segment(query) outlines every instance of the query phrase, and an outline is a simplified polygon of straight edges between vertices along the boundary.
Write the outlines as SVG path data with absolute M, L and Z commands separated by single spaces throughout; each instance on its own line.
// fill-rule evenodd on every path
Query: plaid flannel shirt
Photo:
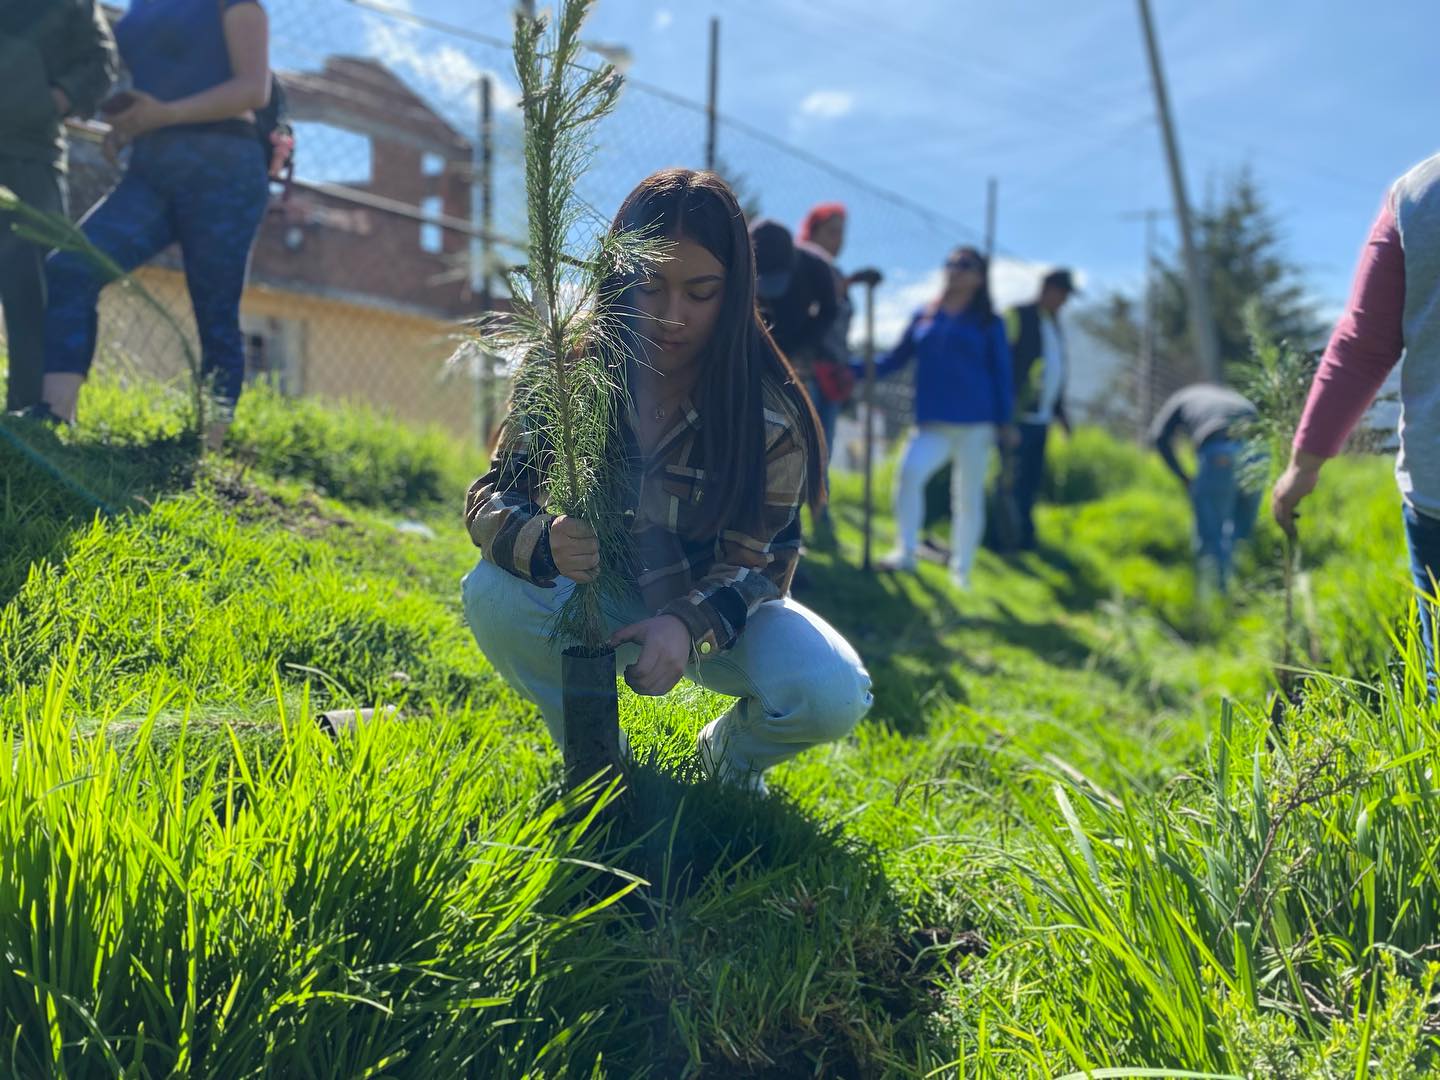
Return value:
M 634 565 L 625 569 L 649 611 L 677 616 L 688 627 L 698 657 L 710 656 L 734 646 L 750 615 L 763 603 L 787 595 L 798 562 L 801 540 L 799 512 L 806 493 L 806 448 L 795 412 L 778 389 L 767 384 L 765 393 L 766 487 L 759 528 L 726 528 L 717 535 L 695 537 L 693 525 L 704 497 L 706 470 L 699 433 L 700 417 L 691 402 L 684 402 L 682 418 L 662 438 L 648 458 L 640 457 L 629 427 L 623 432 L 629 450 L 625 510 L 630 517 Z M 547 588 L 558 574 L 549 555 L 548 529 L 555 516 L 544 512 L 544 493 L 525 432 L 501 445 L 491 470 L 473 483 L 466 497 L 465 516 L 468 533 L 487 559 L 513 575 Z

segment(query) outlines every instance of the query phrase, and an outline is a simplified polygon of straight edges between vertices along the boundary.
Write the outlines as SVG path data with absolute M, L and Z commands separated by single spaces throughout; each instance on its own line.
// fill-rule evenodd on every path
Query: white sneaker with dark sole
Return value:
M 740 771 L 713 744 L 713 732 L 719 720 L 706 724 L 697 737 L 697 747 L 702 769 L 706 776 L 717 779 L 723 784 L 751 792 L 763 798 L 768 796 L 769 790 L 762 772 L 755 770 Z

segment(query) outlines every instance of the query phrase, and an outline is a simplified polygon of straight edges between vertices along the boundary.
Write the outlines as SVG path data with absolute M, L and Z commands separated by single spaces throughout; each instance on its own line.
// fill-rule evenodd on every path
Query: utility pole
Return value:
M 1192 222 L 1176 134 L 1174 129 L 1165 82 L 1148 0 L 1138 0 L 1138 4 L 1171 184 L 1186 271 L 1191 331 L 1203 379 L 1215 382 L 1223 380 L 1217 333 L 1210 302 L 1208 286 L 1194 239 Z
M 998 188 L 998 180 L 992 176 L 987 182 L 985 241 L 984 255 L 987 263 L 991 261 L 995 246 Z
M 716 148 L 718 105 L 718 63 L 720 22 L 718 16 L 712 16 L 710 20 L 708 72 L 707 119 L 707 135 L 705 153 L 705 167 L 712 172 L 716 166 Z

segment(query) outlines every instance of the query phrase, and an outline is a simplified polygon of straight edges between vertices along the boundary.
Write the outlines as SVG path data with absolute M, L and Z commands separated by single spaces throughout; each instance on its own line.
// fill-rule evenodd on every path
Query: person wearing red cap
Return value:
M 799 245 L 823 258 L 831 271 L 836 297 L 836 313 L 821 341 L 818 353 L 811 360 L 807 389 L 820 419 L 828 448 L 833 452 L 833 440 L 838 414 L 853 393 L 855 378 L 851 370 L 848 338 L 853 310 L 847 291 L 852 280 L 842 273 L 836 264 L 844 245 L 847 213 L 845 206 L 837 201 L 813 206 L 802 223 L 799 232 Z M 834 535 L 827 510 L 823 510 L 816 524 L 816 542 L 822 546 L 833 546 Z

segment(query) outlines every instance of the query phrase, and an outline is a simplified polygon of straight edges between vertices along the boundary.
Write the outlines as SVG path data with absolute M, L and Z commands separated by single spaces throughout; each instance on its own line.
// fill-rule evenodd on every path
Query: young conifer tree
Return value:
M 1251 401 L 1258 414 L 1239 429 L 1247 450 L 1240 480 L 1253 490 L 1267 491 L 1274 474 L 1288 461 L 1291 438 L 1299 425 L 1321 354 L 1273 337 L 1266 331 L 1258 305 L 1250 304 L 1245 311 L 1245 321 L 1252 343 L 1252 361 L 1241 373 L 1239 390 Z M 1287 686 L 1292 681 L 1289 669 L 1294 659 L 1294 598 L 1300 571 L 1301 554 L 1298 536 L 1286 536 L 1284 578 L 1284 639 L 1281 677 Z
M 616 293 L 624 280 L 646 272 L 663 257 L 664 238 L 633 230 L 610 235 L 607 222 L 578 196 L 577 186 L 593 154 L 597 124 L 614 110 L 623 81 L 611 65 L 582 66 L 580 32 L 594 0 L 564 0 L 553 20 L 516 14 L 514 58 L 522 96 L 528 224 L 528 261 L 508 275 L 511 310 L 482 322 L 484 347 L 516 361 L 509 428 L 501 453 L 523 451 L 541 474 L 545 510 L 585 520 L 599 537 L 600 569 L 595 582 L 577 585 L 552 627 L 554 637 L 599 652 L 608 638 L 604 612 L 627 588 L 622 572 L 628 533 L 617 498 L 615 420 L 625 405 L 624 368 L 630 352 Z

